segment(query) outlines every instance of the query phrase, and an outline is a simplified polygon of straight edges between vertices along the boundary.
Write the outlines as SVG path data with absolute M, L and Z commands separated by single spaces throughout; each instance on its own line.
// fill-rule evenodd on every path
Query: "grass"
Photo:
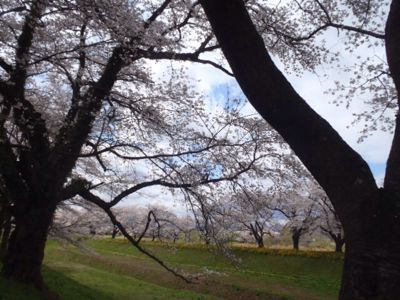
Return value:
M 154 262 L 133 248 L 124 240 L 99 239 L 85 242 L 88 251 L 83 252 L 71 246 L 64 247 L 53 241 L 49 242 L 46 249 L 45 266 L 43 272 L 45 280 L 50 288 L 58 293 L 61 299 L 230 299 L 337 299 L 342 262 L 340 256 L 328 253 L 296 252 L 285 250 L 259 250 L 248 248 L 233 248 L 233 254 L 242 261 L 238 266 L 201 246 L 186 246 L 178 245 L 173 248 L 155 243 L 146 242 L 145 247 L 173 267 L 187 274 L 196 274 L 197 278 L 196 283 L 187 284 L 166 271 Z M 0 299 L 30 299 L 41 299 L 35 291 L 0 278 Z

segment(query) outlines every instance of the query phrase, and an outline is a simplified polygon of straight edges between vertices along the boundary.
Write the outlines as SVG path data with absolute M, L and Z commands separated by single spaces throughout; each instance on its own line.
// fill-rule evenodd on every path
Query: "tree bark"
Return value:
M 248 14 L 243 0 L 200 0 L 201 4 L 211 25 L 220 46 L 240 86 L 250 102 L 265 120 L 278 131 L 323 188 L 329 197 L 343 225 L 346 238 L 346 249 L 340 299 L 400 299 L 400 229 L 400 197 L 393 192 L 398 191 L 399 151 L 392 151 L 386 176 L 391 173 L 390 177 L 384 179 L 388 192 L 380 191 L 366 162 L 341 138 L 337 132 L 302 99 L 275 65 L 269 55 L 262 38 L 258 33 Z M 399 44 L 400 31 L 390 25 L 392 37 L 393 47 Z M 399 23 L 398 13 L 392 12 L 390 20 L 394 25 Z M 399 10 L 399 0 L 394 0 L 391 9 Z M 389 52 L 397 58 L 393 61 L 398 64 L 399 51 Z M 398 145 L 400 135 L 396 134 L 393 145 Z
M 389 69 L 397 92 L 397 101 L 399 108 L 400 106 L 400 50 L 400 1 L 396 0 L 393 0 L 390 9 L 385 28 L 385 38 L 386 52 Z M 394 191 L 400 194 L 400 114 L 398 111 L 396 118 L 395 130 L 392 144 L 387 163 L 384 184 L 384 188 L 391 191 Z
M 3 267 L 2 272 L 4 277 L 16 280 L 22 283 L 32 284 L 37 288 L 41 290 L 46 290 L 41 273 L 41 267 L 44 256 L 45 245 L 49 228 L 51 224 L 55 208 L 31 206 L 31 207 L 20 208 L 16 215 L 15 220 L 16 225 L 11 235 L 9 240 L 6 254 L 3 260 Z

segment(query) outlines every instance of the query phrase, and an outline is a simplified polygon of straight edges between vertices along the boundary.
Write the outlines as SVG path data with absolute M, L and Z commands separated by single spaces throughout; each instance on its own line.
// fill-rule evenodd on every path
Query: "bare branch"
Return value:
M 195 62 L 203 64 L 208 64 L 222 71 L 228 75 L 233 76 L 232 72 L 231 72 L 222 66 L 212 61 L 208 60 L 200 59 L 199 56 L 201 52 L 196 51 L 192 53 L 186 53 L 164 52 L 158 52 L 146 50 L 147 51 L 138 49 L 137 53 L 141 56 L 148 59 L 162 60 L 166 59 L 170 60 L 189 61 Z M 208 48 L 204 48 L 203 51 L 208 50 Z
M 21 12 L 26 10 L 26 7 L 24 6 L 20 6 L 18 7 L 12 8 L 8 10 L 0 12 L 0 17 L 1 17 L 9 13 L 17 12 Z
M 191 281 L 187 278 L 173 269 L 167 266 L 163 261 L 140 246 L 139 242 L 132 237 L 126 230 L 123 225 L 119 222 L 113 213 L 108 205 L 108 203 L 104 201 L 90 192 L 86 190 L 79 194 L 86 200 L 95 204 L 101 208 L 106 212 L 109 217 L 111 221 L 119 230 L 130 243 L 141 252 L 149 257 L 155 261 L 164 268 L 175 276 L 183 280 L 187 283 L 191 283 Z
M 145 25 L 144 27 L 147 28 L 160 16 L 167 7 L 171 1 L 172 0 L 164 0 L 164 1 L 153 13 L 149 18 L 149 19 L 146 20 Z
M 11 74 L 14 70 L 15 69 L 2 58 L 0 58 L 0 67 L 2 67 L 7 73 Z

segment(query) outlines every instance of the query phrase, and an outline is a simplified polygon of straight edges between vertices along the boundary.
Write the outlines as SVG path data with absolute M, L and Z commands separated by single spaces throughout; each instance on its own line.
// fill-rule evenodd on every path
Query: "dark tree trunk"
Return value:
M 264 248 L 264 244 L 262 236 L 261 238 L 257 239 L 257 242 L 258 248 Z
M 380 195 L 380 205 L 375 216 L 371 221 L 358 225 L 362 227 L 355 236 L 346 236 L 346 246 L 344 268 L 340 295 L 342 299 L 400 299 L 400 293 L 400 249 L 400 197 L 394 193 L 388 192 L 382 189 Z
M 259 232 L 258 231 L 257 229 L 258 227 L 256 222 L 256 226 L 253 226 L 253 224 L 250 224 L 250 229 L 251 233 L 255 239 L 257 244 L 258 248 L 264 248 L 263 234 Z
M 393 0 L 391 4 L 389 13 L 385 29 L 385 43 L 387 60 L 391 76 L 395 85 L 397 93 L 397 101 L 399 109 L 400 107 L 400 29 L 400 1 L 396 0 Z M 386 167 L 384 183 L 384 188 L 391 191 L 394 191 L 400 194 L 400 114 L 398 111 L 396 119 L 396 123 L 393 140 Z
M 44 256 L 44 251 L 48 230 L 51 224 L 55 209 L 46 207 L 32 207 L 29 209 L 25 209 L 16 214 L 15 223 L 15 227 L 11 235 L 9 240 L 6 254 L 3 260 L 3 265 L 2 274 L 7 278 L 13 279 L 26 284 L 33 284 L 37 289 L 46 290 L 41 273 L 41 267 Z
M 264 245 L 263 236 L 260 235 L 253 232 L 253 235 L 257 244 L 258 248 L 264 248 Z
M 300 234 L 296 233 L 293 233 L 292 236 L 293 249 L 295 250 L 299 250 L 299 244 L 300 238 Z
M 115 225 L 113 228 L 112 235 L 112 239 L 115 239 L 116 235 L 117 235 L 119 230 L 118 229 Z
M 344 241 L 340 240 L 336 240 L 335 243 L 335 252 L 340 253 L 344 252 L 343 251 Z
M 335 245 L 335 252 L 342 253 L 343 251 L 343 247 L 345 243 L 345 239 L 342 233 L 338 233 L 331 230 L 322 226 L 320 226 L 321 230 L 326 234 L 334 241 Z
M 335 252 L 342 253 L 343 251 L 343 247 L 345 243 L 345 241 L 341 236 L 337 236 L 334 240 L 335 244 Z
M 258 33 L 248 14 L 243 0 L 200 0 L 201 4 L 211 25 L 220 46 L 231 67 L 236 79 L 250 102 L 266 121 L 277 130 L 291 147 L 328 195 L 343 225 L 346 238 L 346 248 L 340 299 L 400 299 L 400 225 L 400 197 L 394 193 L 400 191 L 400 123 L 400 117 L 397 118 L 392 150 L 389 156 L 384 186 L 386 195 L 380 193 L 370 169 L 365 161 L 341 138 L 337 132 L 306 103 L 277 68 L 269 55 L 262 38 Z M 400 1 L 394 0 L 390 9 L 385 38 L 389 64 L 398 92 L 400 91 L 400 61 L 399 57 L 400 41 Z
M 10 215 L 7 211 L 4 216 L 1 240 L 0 245 L 0 258 L 3 259 L 6 253 L 7 248 L 11 230 L 11 213 Z

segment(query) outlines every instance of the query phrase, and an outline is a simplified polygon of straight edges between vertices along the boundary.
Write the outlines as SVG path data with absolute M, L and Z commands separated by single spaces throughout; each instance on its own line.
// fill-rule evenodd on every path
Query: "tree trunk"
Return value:
M 113 228 L 112 235 L 112 239 L 115 239 L 116 235 L 117 235 L 119 230 L 118 229 L 115 225 Z
M 0 258 L 3 259 L 6 253 L 7 248 L 11 230 L 11 216 L 7 211 L 5 217 L 4 215 L 4 220 L 0 245 Z
M 255 226 L 254 227 L 252 223 L 248 228 L 250 228 L 251 233 L 255 239 L 257 244 L 258 248 L 264 248 L 263 234 L 258 232 L 257 227 L 257 222 Z
M 351 236 L 346 235 L 346 246 L 345 257 L 340 296 L 341 299 L 382 299 L 395 300 L 400 299 L 400 205 L 400 196 L 395 193 L 389 192 L 381 189 L 380 198 L 380 205 L 375 216 L 368 221 L 359 224 L 355 224 L 353 230 L 349 230 Z
M 400 289 L 399 285 L 400 279 L 400 256 L 399 252 L 395 253 L 392 248 L 386 246 L 366 243 L 360 243 L 360 245 L 355 245 L 347 242 L 346 247 L 344 265 L 340 295 L 340 299 L 345 300 L 383 299 L 392 300 L 400 299 Z
M 300 235 L 296 233 L 293 233 L 292 235 L 293 249 L 295 250 L 299 250 L 299 247 Z
M 339 237 L 334 240 L 335 244 L 335 252 L 340 253 L 344 252 L 343 251 L 343 246 L 345 242 L 344 240 Z
M 3 267 L 2 272 L 4 277 L 16 280 L 23 283 L 32 284 L 37 288 L 41 290 L 46 290 L 41 273 L 41 267 L 44 256 L 44 251 L 48 230 L 51 224 L 55 208 L 31 207 L 16 214 L 15 222 L 16 224 L 15 228 L 11 234 L 8 244 L 7 250 L 3 262 Z
M 264 248 L 264 244 L 263 237 L 262 235 L 257 233 L 258 232 L 252 232 L 257 244 L 258 248 Z

